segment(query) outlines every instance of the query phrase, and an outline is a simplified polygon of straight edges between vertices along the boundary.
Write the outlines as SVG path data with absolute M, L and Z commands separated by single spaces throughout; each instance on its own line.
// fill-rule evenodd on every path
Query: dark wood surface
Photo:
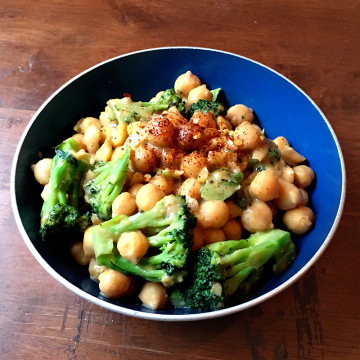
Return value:
M 356 0 L 266 0 L 164 1 L 36 0 L 1 0 L 0 5 L 0 308 L 0 359 L 156 359 L 360 359 L 360 244 L 359 168 L 360 162 L 360 69 L 360 1 Z M 341 223 L 329 247 L 320 259 L 303 278 L 279 295 L 262 304 L 232 316 L 209 321 L 189 323 L 163 323 L 132 318 L 105 310 L 76 296 L 54 280 L 31 255 L 17 229 L 12 213 L 9 193 L 11 164 L 15 149 L 22 132 L 36 110 L 49 95 L 70 78 L 100 61 L 135 50 L 170 45 L 187 45 L 217 48 L 243 55 L 270 66 L 291 79 L 313 98 L 327 116 L 337 135 L 343 150 L 347 171 L 347 199 Z

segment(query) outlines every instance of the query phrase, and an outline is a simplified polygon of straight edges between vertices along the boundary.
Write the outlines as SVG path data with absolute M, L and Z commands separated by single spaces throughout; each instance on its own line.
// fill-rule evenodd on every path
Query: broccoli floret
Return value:
M 199 250 L 193 266 L 193 275 L 183 286 L 176 290 L 171 297 L 173 304 L 191 308 L 201 311 L 213 311 L 231 305 L 235 299 L 243 298 L 262 277 L 262 270 L 273 260 L 272 270 L 277 274 L 286 269 L 295 256 L 295 247 L 288 232 L 278 229 L 274 229 L 269 231 L 252 234 L 247 240 L 232 240 L 210 244 Z
M 112 214 L 112 204 L 115 199 L 120 193 L 126 180 L 130 155 L 130 149 L 127 145 L 123 156 L 117 160 L 101 163 L 94 167 L 92 171 L 98 175 L 84 185 L 85 197 L 86 200 L 92 207 L 93 212 L 97 214 L 100 219 L 107 220 L 111 218 Z
M 198 110 L 204 113 L 208 113 L 210 112 L 213 116 L 215 118 L 224 113 L 224 106 L 220 103 L 218 102 L 201 99 L 194 103 L 192 104 L 189 111 L 189 117 L 193 116 L 194 112 Z
M 107 122 L 116 121 L 124 122 L 127 124 L 141 120 L 145 121 L 154 113 L 166 110 L 173 106 L 176 106 L 180 113 L 185 114 L 185 103 L 179 95 L 177 95 L 174 89 L 167 89 L 159 98 L 158 100 L 151 102 L 147 102 L 137 101 L 139 102 L 125 101 L 122 99 L 113 99 L 108 101 L 105 111 L 101 114 L 101 118 L 104 118 Z
M 190 212 L 183 196 L 168 195 L 161 200 L 150 210 L 138 213 L 129 217 L 120 215 L 106 222 L 100 224 L 92 228 L 93 243 L 98 265 L 104 265 L 128 275 L 134 275 L 153 282 L 163 282 L 166 287 L 181 282 L 186 274 L 185 267 L 189 251 L 192 245 L 193 235 L 192 230 L 196 225 L 196 219 Z M 121 233 L 140 230 L 148 235 L 149 249 L 146 255 L 135 265 L 118 254 L 116 243 Z
M 84 230 L 91 223 L 89 213 L 81 215 L 79 211 L 79 202 L 80 184 L 82 176 L 89 165 L 87 160 L 79 161 L 71 154 L 80 151 L 80 145 L 75 139 L 69 138 L 59 145 L 56 149 L 56 154 L 52 161 L 49 183 L 49 192 L 48 196 L 44 202 L 41 211 L 41 219 L 40 234 L 43 240 L 49 235 L 64 230 Z

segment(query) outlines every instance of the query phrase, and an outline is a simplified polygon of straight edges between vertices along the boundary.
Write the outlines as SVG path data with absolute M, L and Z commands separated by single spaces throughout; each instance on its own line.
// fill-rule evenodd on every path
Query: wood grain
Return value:
M 85 0 L 72 1 L 56 0 L 31 2 L 23 0 L 2 0 L 0 4 L 0 211 L 0 359 L 77 359 L 205 359 L 209 360 L 232 359 L 278 359 L 360 359 L 359 257 L 360 209 L 359 205 L 360 123 L 359 119 L 360 97 L 360 23 L 359 18 L 360 0 L 299 0 L 235 0 L 195 1 Z M 162 323 L 137 319 L 110 312 L 77 297 L 55 281 L 34 259 L 21 238 L 11 212 L 9 189 L 11 163 L 20 136 L 36 110 L 53 91 L 78 73 L 101 61 L 135 50 L 168 45 L 185 45 L 215 48 L 240 54 L 270 66 L 291 79 L 313 98 L 328 118 L 341 143 L 347 170 L 347 198 L 343 217 L 332 243 L 318 262 L 301 280 L 277 296 L 262 304 L 238 314 L 215 320 L 190 323 Z

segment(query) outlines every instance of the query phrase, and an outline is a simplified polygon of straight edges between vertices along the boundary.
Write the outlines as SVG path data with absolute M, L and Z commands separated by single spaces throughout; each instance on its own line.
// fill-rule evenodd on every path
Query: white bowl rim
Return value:
M 68 289 L 84 299 L 101 307 L 121 314 L 149 320 L 166 321 L 190 321 L 212 319 L 233 314 L 245 310 L 261 303 L 280 293 L 294 283 L 306 273 L 317 261 L 329 245 L 339 225 L 344 208 L 346 192 L 346 175 L 344 159 L 340 145 L 333 128 L 324 114 L 314 101 L 297 85 L 289 79 L 275 70 L 259 62 L 241 55 L 221 50 L 203 47 L 181 46 L 163 47 L 149 48 L 120 55 L 101 62 L 83 71 L 72 78 L 54 92 L 40 107 L 32 117 L 30 121 L 25 128 L 16 149 L 12 165 L 10 183 L 11 202 L 16 223 L 20 233 L 31 253 L 44 269 L 56 280 Z M 119 305 L 113 304 L 89 294 L 71 283 L 55 271 L 38 252 L 24 229 L 17 206 L 15 190 L 15 182 L 16 168 L 20 151 L 27 134 L 33 123 L 40 113 L 53 98 L 66 87 L 77 79 L 96 68 L 105 64 L 123 57 L 127 57 L 139 53 L 173 49 L 182 49 L 212 51 L 238 57 L 263 67 L 281 77 L 292 85 L 307 98 L 320 114 L 327 126 L 336 144 L 341 166 L 342 184 L 341 195 L 338 210 L 333 224 L 326 238 L 323 243 L 314 255 L 302 268 L 286 281 L 282 284 L 269 292 L 246 302 L 232 307 L 210 312 L 178 315 L 164 314 L 140 311 L 126 308 Z

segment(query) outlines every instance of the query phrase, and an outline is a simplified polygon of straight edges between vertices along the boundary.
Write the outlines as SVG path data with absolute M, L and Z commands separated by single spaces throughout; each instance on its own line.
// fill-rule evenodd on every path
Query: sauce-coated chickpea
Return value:
M 70 252 L 73 257 L 77 263 L 78 263 L 81 265 L 88 265 L 91 259 L 91 256 L 89 256 L 85 255 L 85 254 L 82 241 L 77 241 L 73 243 L 70 248 Z
M 212 244 L 212 243 L 224 241 L 226 240 L 226 237 L 224 232 L 222 229 L 214 228 L 206 228 L 208 229 L 203 229 L 202 232 L 204 240 L 204 245 Z
M 308 194 L 304 189 L 300 188 L 299 191 L 300 189 L 301 196 L 301 200 L 299 204 L 300 205 L 305 205 L 307 204 L 309 199 Z
M 128 192 L 123 192 L 116 197 L 112 205 L 112 217 L 114 217 L 120 215 L 124 215 L 129 216 L 135 213 L 137 207 L 136 202 L 133 196 Z
M 204 244 L 204 240 L 202 232 L 197 228 L 196 227 L 193 231 L 193 245 L 191 250 L 194 252 L 201 248 Z
M 85 231 L 84 233 L 83 240 L 83 248 L 85 256 L 90 257 L 95 257 L 94 247 L 92 233 L 92 227 L 88 227 Z
M 210 201 L 205 201 L 200 204 L 198 220 L 199 224 L 205 228 L 213 227 L 214 228 L 222 228 L 227 222 L 229 218 L 229 209 L 227 205 L 224 201 L 220 200 L 208 200 Z
M 176 80 L 174 86 L 176 93 L 183 97 L 187 97 L 190 91 L 195 88 L 199 86 L 200 86 L 201 82 L 199 78 L 190 71 L 188 71 L 185 73 L 180 75 Z
M 48 184 L 50 176 L 52 160 L 51 158 L 43 158 L 35 164 L 31 166 L 32 171 L 33 169 L 35 179 L 39 184 L 44 185 Z
M 231 124 L 234 128 L 245 121 L 252 123 L 254 118 L 253 111 L 252 109 L 242 104 L 238 104 L 229 108 L 226 115 L 226 119 L 228 119 L 231 123 Z
M 189 123 L 191 123 L 199 125 L 201 128 L 206 129 L 211 128 L 216 129 L 216 122 L 213 117 L 213 116 L 210 112 L 208 113 L 204 113 L 198 110 L 196 110 L 191 118 Z
M 99 275 L 104 272 L 108 268 L 105 266 L 98 265 L 97 262 L 96 258 L 92 258 L 90 261 L 88 271 L 89 269 L 89 272 L 91 279 L 98 282 L 99 280 Z
M 130 232 L 126 232 L 121 234 L 118 240 L 117 244 L 117 248 L 121 256 L 132 263 L 136 265 L 147 252 L 149 247 L 149 242 L 146 236 L 140 231 L 132 231 Z
M 102 294 L 106 297 L 111 298 L 115 298 L 127 295 L 128 290 L 131 284 L 132 280 L 130 276 L 127 276 L 118 271 L 111 269 L 107 269 L 98 276 L 99 282 L 99 287 Z
M 272 212 L 269 206 L 264 202 L 259 200 L 255 200 L 241 215 L 241 222 L 244 228 L 248 231 L 252 233 L 269 230 L 273 228 L 274 226 L 272 222 L 273 216 Z
M 240 217 L 243 211 L 243 210 L 232 201 L 230 200 L 226 200 L 226 203 L 229 209 L 229 215 L 230 219 L 234 219 L 235 218 Z
M 283 217 L 283 222 L 286 227 L 292 232 L 300 235 L 306 233 L 310 229 L 314 222 L 315 217 L 313 211 L 308 207 L 302 205 L 293 209 L 286 211 Z
M 234 142 L 238 147 L 241 150 L 251 150 L 256 148 L 261 140 L 261 134 L 259 130 L 249 122 L 244 122 L 239 125 L 236 128 L 234 132 Z
M 136 198 L 137 193 L 143 185 L 144 184 L 138 183 L 133 185 L 128 189 L 129 194 L 130 193 L 132 197 Z
M 207 88 L 205 84 L 203 84 L 191 90 L 188 95 L 188 99 L 187 104 L 190 105 L 197 102 L 200 99 L 212 101 L 212 93 Z
M 178 190 L 178 195 L 181 195 L 188 196 L 197 200 L 200 200 L 200 191 L 202 184 L 194 178 L 188 178 L 183 182 Z
M 165 117 L 155 117 L 149 121 L 147 125 L 147 141 L 155 146 L 162 147 L 168 147 L 172 144 L 175 132 L 175 128 L 171 122 Z
M 230 219 L 225 225 L 222 229 L 225 235 L 227 241 L 228 240 L 240 240 L 242 235 L 242 228 L 238 220 L 234 219 Z
M 309 186 L 311 184 L 315 177 L 314 171 L 308 166 L 304 165 L 298 165 L 300 166 L 296 166 L 293 168 L 294 172 L 294 180 L 295 184 L 299 187 L 305 188 Z
M 97 126 L 93 124 L 86 128 L 84 135 L 84 140 L 83 140 L 88 152 L 91 154 L 95 154 L 98 149 L 99 149 L 101 137 L 101 132 Z
M 184 173 L 184 176 L 187 178 L 191 177 L 196 179 L 202 169 L 208 165 L 207 163 L 207 159 L 203 155 L 196 151 L 194 151 L 182 158 L 180 168 Z
M 141 300 L 144 305 L 152 309 L 159 309 L 163 308 L 166 304 L 168 300 L 168 290 L 163 284 L 154 282 L 148 282 L 143 285 L 141 290 L 138 295 L 139 299 Z
M 138 146 L 134 151 L 133 158 L 132 156 L 132 161 L 137 170 L 143 173 L 147 173 L 152 171 L 156 169 L 157 166 L 159 161 L 156 154 L 155 150 L 151 147 L 146 145 L 141 145 L 143 146 Z
M 279 179 L 280 188 L 279 189 L 279 195 L 274 201 L 275 205 L 281 210 L 288 210 L 296 207 L 301 202 L 302 198 L 300 190 L 293 184 L 281 179 Z
M 167 177 L 159 175 L 155 175 L 155 176 L 151 178 L 150 183 L 155 185 L 159 187 L 165 194 L 165 195 L 169 195 L 173 193 L 175 190 L 175 184 L 173 180 L 169 177 Z
M 139 209 L 145 211 L 152 209 L 158 201 L 162 199 L 165 195 L 165 193 L 157 186 L 153 184 L 149 183 L 141 187 L 138 191 L 136 195 L 136 203 Z
M 78 121 L 75 127 L 75 131 L 76 131 L 79 133 L 84 134 L 87 128 L 91 125 L 95 125 L 99 130 L 102 128 L 102 124 L 99 119 L 91 117 L 87 117 Z
M 253 180 L 250 185 L 250 190 L 254 196 L 260 200 L 264 201 L 264 202 L 272 200 L 277 197 L 278 197 L 279 193 L 280 185 L 277 177 L 272 171 L 268 170 L 263 170 L 257 174 Z

